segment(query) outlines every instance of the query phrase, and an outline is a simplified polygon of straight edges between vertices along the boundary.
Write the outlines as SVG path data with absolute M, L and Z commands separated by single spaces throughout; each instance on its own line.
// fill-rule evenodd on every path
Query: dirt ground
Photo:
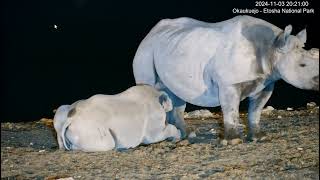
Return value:
M 261 123 L 263 131 L 267 134 L 263 141 L 253 142 L 247 142 L 235 145 L 221 145 L 220 135 L 223 131 L 221 114 L 216 114 L 210 118 L 187 119 L 188 129 L 195 132 L 196 136 L 175 144 L 167 141 L 124 151 L 116 151 L 89 153 L 74 151 L 68 151 L 58 150 L 54 132 L 49 120 L 25 123 L 1 123 L 1 179 L 57 179 L 61 178 L 86 179 L 319 179 L 319 107 L 290 111 L 284 110 L 273 110 L 262 117 Z M 241 118 L 245 120 L 246 114 L 242 114 Z

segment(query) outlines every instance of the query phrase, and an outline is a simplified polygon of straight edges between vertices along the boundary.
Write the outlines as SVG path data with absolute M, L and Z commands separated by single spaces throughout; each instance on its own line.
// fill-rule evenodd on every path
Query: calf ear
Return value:
M 306 43 L 307 38 L 307 34 L 306 29 L 303 29 L 303 30 L 299 32 L 296 36 L 302 43 Z
M 286 26 L 284 31 L 279 35 L 276 42 L 276 46 L 277 48 L 281 48 L 281 49 L 285 47 L 288 42 L 289 37 L 292 31 L 292 27 L 293 26 L 289 25 L 287 26 Z
M 161 91 L 161 95 L 159 97 L 159 102 L 162 106 L 164 108 L 165 112 L 168 112 L 172 110 L 173 108 L 172 102 L 168 95 L 166 94 L 168 93 L 162 92 Z

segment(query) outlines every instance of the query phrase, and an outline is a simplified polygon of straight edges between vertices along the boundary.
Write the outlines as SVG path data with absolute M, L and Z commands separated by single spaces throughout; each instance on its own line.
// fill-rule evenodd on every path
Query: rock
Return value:
M 262 142 L 268 139 L 266 138 L 268 137 L 264 136 L 260 138 L 259 141 Z
M 314 102 L 309 102 L 311 103 L 307 103 L 307 109 L 311 109 L 315 108 L 317 104 Z
M 221 172 L 224 172 L 224 168 L 212 168 L 214 169 L 204 170 L 206 171 L 201 171 L 198 175 L 199 177 L 205 179 L 212 175 L 213 174 Z
M 287 111 L 293 111 L 293 108 L 289 107 L 288 106 Z
M 56 180 L 73 180 L 75 179 L 71 177 L 67 177 L 65 178 L 60 178 Z
M 188 140 L 183 140 L 179 142 L 179 145 L 182 146 L 186 146 L 190 144 Z
M 242 143 L 242 139 L 238 138 L 234 139 L 233 138 L 230 142 L 231 145 L 236 145 Z
M 269 115 L 273 112 L 272 111 L 276 110 L 271 106 L 268 106 L 262 110 L 262 114 L 265 115 Z
M 181 177 L 181 180 L 189 180 L 190 178 L 191 177 L 185 175 Z
M 212 118 L 213 116 L 213 114 L 208 110 L 205 109 L 201 110 L 197 110 L 190 112 L 186 114 L 185 114 L 184 118 Z
M 189 138 L 195 138 L 196 137 L 196 133 L 194 131 L 190 133 L 188 137 Z
M 38 123 L 43 124 L 49 127 L 54 128 L 53 125 L 53 119 L 45 118 L 43 118 L 38 121 L 40 122 Z
M 210 133 L 215 134 L 217 134 L 217 132 L 213 127 L 211 130 L 210 128 Z
M 1 129 L 4 129 L 2 128 L 7 129 L 13 129 L 13 124 L 11 123 L 1 123 Z
M 220 114 L 216 113 L 212 113 L 213 118 L 216 119 L 222 118 L 222 116 Z
M 224 139 L 219 143 L 222 144 L 224 146 L 228 145 L 228 141 Z

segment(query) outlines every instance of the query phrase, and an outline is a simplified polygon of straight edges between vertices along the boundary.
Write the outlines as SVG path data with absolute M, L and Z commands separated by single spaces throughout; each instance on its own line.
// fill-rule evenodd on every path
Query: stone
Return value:
M 243 142 L 242 139 L 238 138 L 234 139 L 233 138 L 230 142 L 231 145 L 235 145 L 239 144 Z
M 317 104 L 314 102 L 310 102 L 308 103 L 307 104 L 307 109 L 311 109 L 315 108 Z
M 213 127 L 211 130 L 210 128 L 210 133 L 215 134 L 217 134 L 217 132 Z
M 196 137 L 196 133 L 194 131 L 190 133 L 188 137 L 189 138 L 195 138 Z
M 210 111 L 206 109 L 201 109 L 203 110 L 198 110 L 192 111 L 188 113 L 185 114 L 184 118 L 212 118 L 213 116 L 213 115 Z
M 262 110 L 262 114 L 265 115 L 269 115 L 276 109 L 271 106 L 268 106 Z
M 75 179 L 71 177 L 67 177 L 65 178 L 60 178 L 56 180 L 73 180 Z
M 289 107 L 288 106 L 287 111 L 293 111 L 293 108 Z
M 223 146 L 224 146 L 228 145 L 228 141 L 224 139 L 220 142 Z

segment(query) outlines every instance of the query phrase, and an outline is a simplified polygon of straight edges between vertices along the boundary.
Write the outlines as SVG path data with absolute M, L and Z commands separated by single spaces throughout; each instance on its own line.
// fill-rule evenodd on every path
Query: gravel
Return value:
M 270 114 L 262 116 L 261 127 L 266 134 L 264 141 L 250 142 L 238 142 L 222 144 L 219 136 L 223 133 L 222 116 L 213 118 L 195 118 L 187 119 L 188 131 L 195 133 L 189 139 L 174 143 L 165 141 L 158 143 L 127 150 L 89 153 L 74 151 L 67 151 L 59 150 L 55 138 L 55 134 L 50 123 L 50 119 L 35 122 L 23 123 L 1 123 L 1 179 L 57 179 L 61 178 L 76 179 L 319 179 L 319 107 L 315 107 L 302 110 L 273 110 Z M 247 113 L 242 113 L 241 118 L 245 119 Z M 283 117 L 278 120 L 278 116 Z

